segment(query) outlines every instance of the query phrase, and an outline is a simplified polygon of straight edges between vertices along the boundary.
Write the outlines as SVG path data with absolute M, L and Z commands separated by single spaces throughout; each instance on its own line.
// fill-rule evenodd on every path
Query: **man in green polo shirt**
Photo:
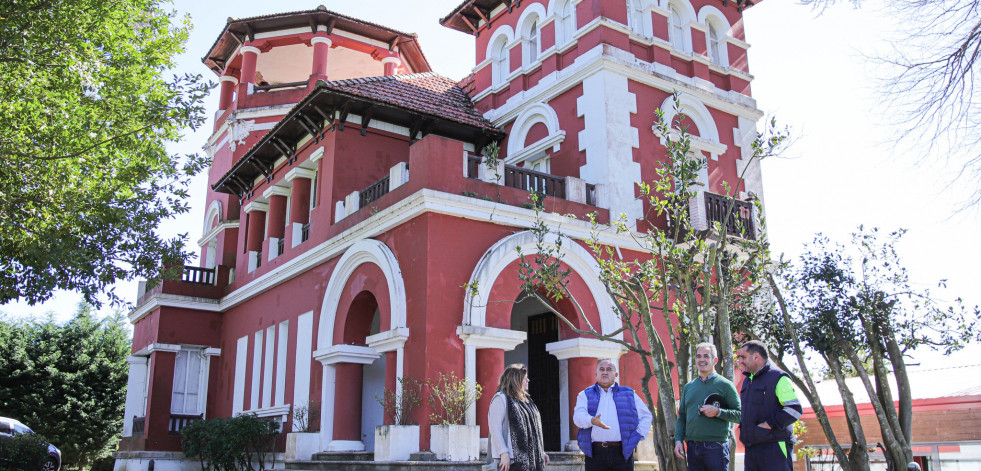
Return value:
M 729 467 L 730 456 L 729 441 L 730 423 L 740 423 L 741 409 L 739 397 L 732 382 L 714 372 L 718 359 L 717 349 L 713 343 L 701 343 L 696 346 L 695 362 L 698 376 L 684 386 L 681 396 L 675 432 L 676 445 L 675 454 L 680 458 L 686 458 L 686 444 L 688 471 L 726 471 Z

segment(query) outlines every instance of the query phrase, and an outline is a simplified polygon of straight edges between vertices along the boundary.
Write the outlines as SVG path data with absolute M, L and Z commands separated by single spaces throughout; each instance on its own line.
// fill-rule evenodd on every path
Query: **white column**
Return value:
M 495 328 L 464 325 L 457 327 L 457 333 L 463 341 L 465 348 L 465 375 L 467 380 L 477 384 L 476 371 L 476 350 L 480 348 L 498 348 L 504 350 L 512 350 L 527 339 L 527 332 Z M 466 418 L 467 425 L 476 425 L 476 404 L 471 404 L 467 411 Z
M 134 416 L 145 416 L 144 390 L 146 382 L 146 376 L 148 372 L 148 363 L 149 357 L 141 356 L 130 356 L 126 359 L 129 366 L 129 371 L 122 436 L 127 437 L 132 435 L 132 421 Z

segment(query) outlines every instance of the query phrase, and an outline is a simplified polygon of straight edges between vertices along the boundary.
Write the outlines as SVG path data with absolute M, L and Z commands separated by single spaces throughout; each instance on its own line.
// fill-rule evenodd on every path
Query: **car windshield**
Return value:
M 33 434 L 33 431 L 29 428 L 23 425 L 15 423 L 16 424 L 12 424 L 13 428 L 16 433 L 27 434 Z

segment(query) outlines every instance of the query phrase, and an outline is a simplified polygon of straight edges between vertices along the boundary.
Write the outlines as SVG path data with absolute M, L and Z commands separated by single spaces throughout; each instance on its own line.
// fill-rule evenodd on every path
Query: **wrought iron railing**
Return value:
M 359 208 L 363 208 L 372 202 L 378 199 L 389 192 L 389 176 L 385 176 L 385 177 L 374 183 L 359 193 Z
M 753 206 L 751 202 L 735 200 L 726 196 L 705 192 L 706 215 L 710 224 L 717 222 L 721 223 L 726 222 L 726 228 L 728 235 L 746 238 L 754 241 L 756 237 L 753 215 Z M 726 221 L 726 216 L 731 202 L 733 202 L 732 212 Z
M 205 268 L 190 266 L 184 266 L 182 270 L 181 277 L 182 282 L 198 284 L 211 285 L 215 285 L 216 269 L 214 268 Z
M 262 263 L 262 257 L 263 253 L 261 251 L 257 251 L 259 252 L 256 252 L 256 264 L 255 268 L 257 268 L 261 267 Z
M 171 435 L 178 435 L 186 427 L 195 421 L 203 419 L 203 414 L 195 415 L 175 414 L 171 414 L 169 423 L 168 432 Z
M 310 227 L 310 222 L 303 224 L 301 228 L 301 242 L 305 242 L 309 239 Z
M 284 252 L 285 244 L 285 240 L 284 238 L 280 238 L 277 242 L 277 246 L 276 248 L 277 252 L 277 256 L 281 256 Z

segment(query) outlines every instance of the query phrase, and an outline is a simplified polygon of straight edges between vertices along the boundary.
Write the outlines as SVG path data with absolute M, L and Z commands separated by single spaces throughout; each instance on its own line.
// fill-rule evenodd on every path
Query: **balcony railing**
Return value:
M 308 85 L 308 81 L 299 81 L 297 82 L 283 83 L 279 84 L 265 85 L 256 85 L 252 88 L 254 93 L 259 93 L 276 91 L 285 89 L 304 88 Z
M 146 417 L 141 417 L 133 416 L 132 421 L 132 436 L 141 436 L 144 434 L 146 421 Z
M 509 187 L 536 193 L 561 199 L 565 199 L 565 179 L 557 176 L 545 173 L 513 166 L 505 166 L 505 178 L 504 185 Z
M 504 185 L 506 186 L 562 199 L 566 198 L 565 178 L 550 174 L 510 165 L 505 165 Z M 466 157 L 466 177 L 472 179 L 479 179 L 479 167 L 482 161 L 481 156 L 471 154 Z M 586 199 L 585 204 L 593 206 L 597 205 L 596 184 L 586 184 Z
M 214 285 L 216 277 L 216 268 L 203 268 L 191 266 L 184 266 L 182 269 L 181 280 L 182 282 L 207 285 Z
M 171 435 L 178 435 L 186 427 L 195 421 L 203 419 L 203 414 L 195 415 L 171 414 L 169 423 L 168 432 Z
M 749 202 L 738 200 L 734 200 L 733 208 L 726 224 L 726 230 L 729 235 L 741 237 L 752 240 L 756 238 L 755 226 L 753 218 L 753 205 Z M 707 192 L 704 193 L 707 219 L 710 224 L 718 222 L 722 224 L 726 217 L 730 203 L 734 199 L 725 196 Z
M 279 256 L 283 255 L 285 246 L 285 240 L 284 238 L 280 238 L 277 242 L 277 246 L 276 248 L 277 252 L 277 256 Z
M 310 223 L 307 223 L 302 225 L 301 230 L 301 243 L 306 241 L 309 239 L 310 227 Z
M 263 253 L 261 251 L 257 251 L 259 252 L 256 252 L 256 261 L 255 268 L 257 268 L 261 267 L 262 263 L 262 257 Z
M 359 204 L 358 208 L 363 208 L 372 202 L 378 199 L 389 192 L 389 177 L 386 176 L 363 190 L 359 194 Z

